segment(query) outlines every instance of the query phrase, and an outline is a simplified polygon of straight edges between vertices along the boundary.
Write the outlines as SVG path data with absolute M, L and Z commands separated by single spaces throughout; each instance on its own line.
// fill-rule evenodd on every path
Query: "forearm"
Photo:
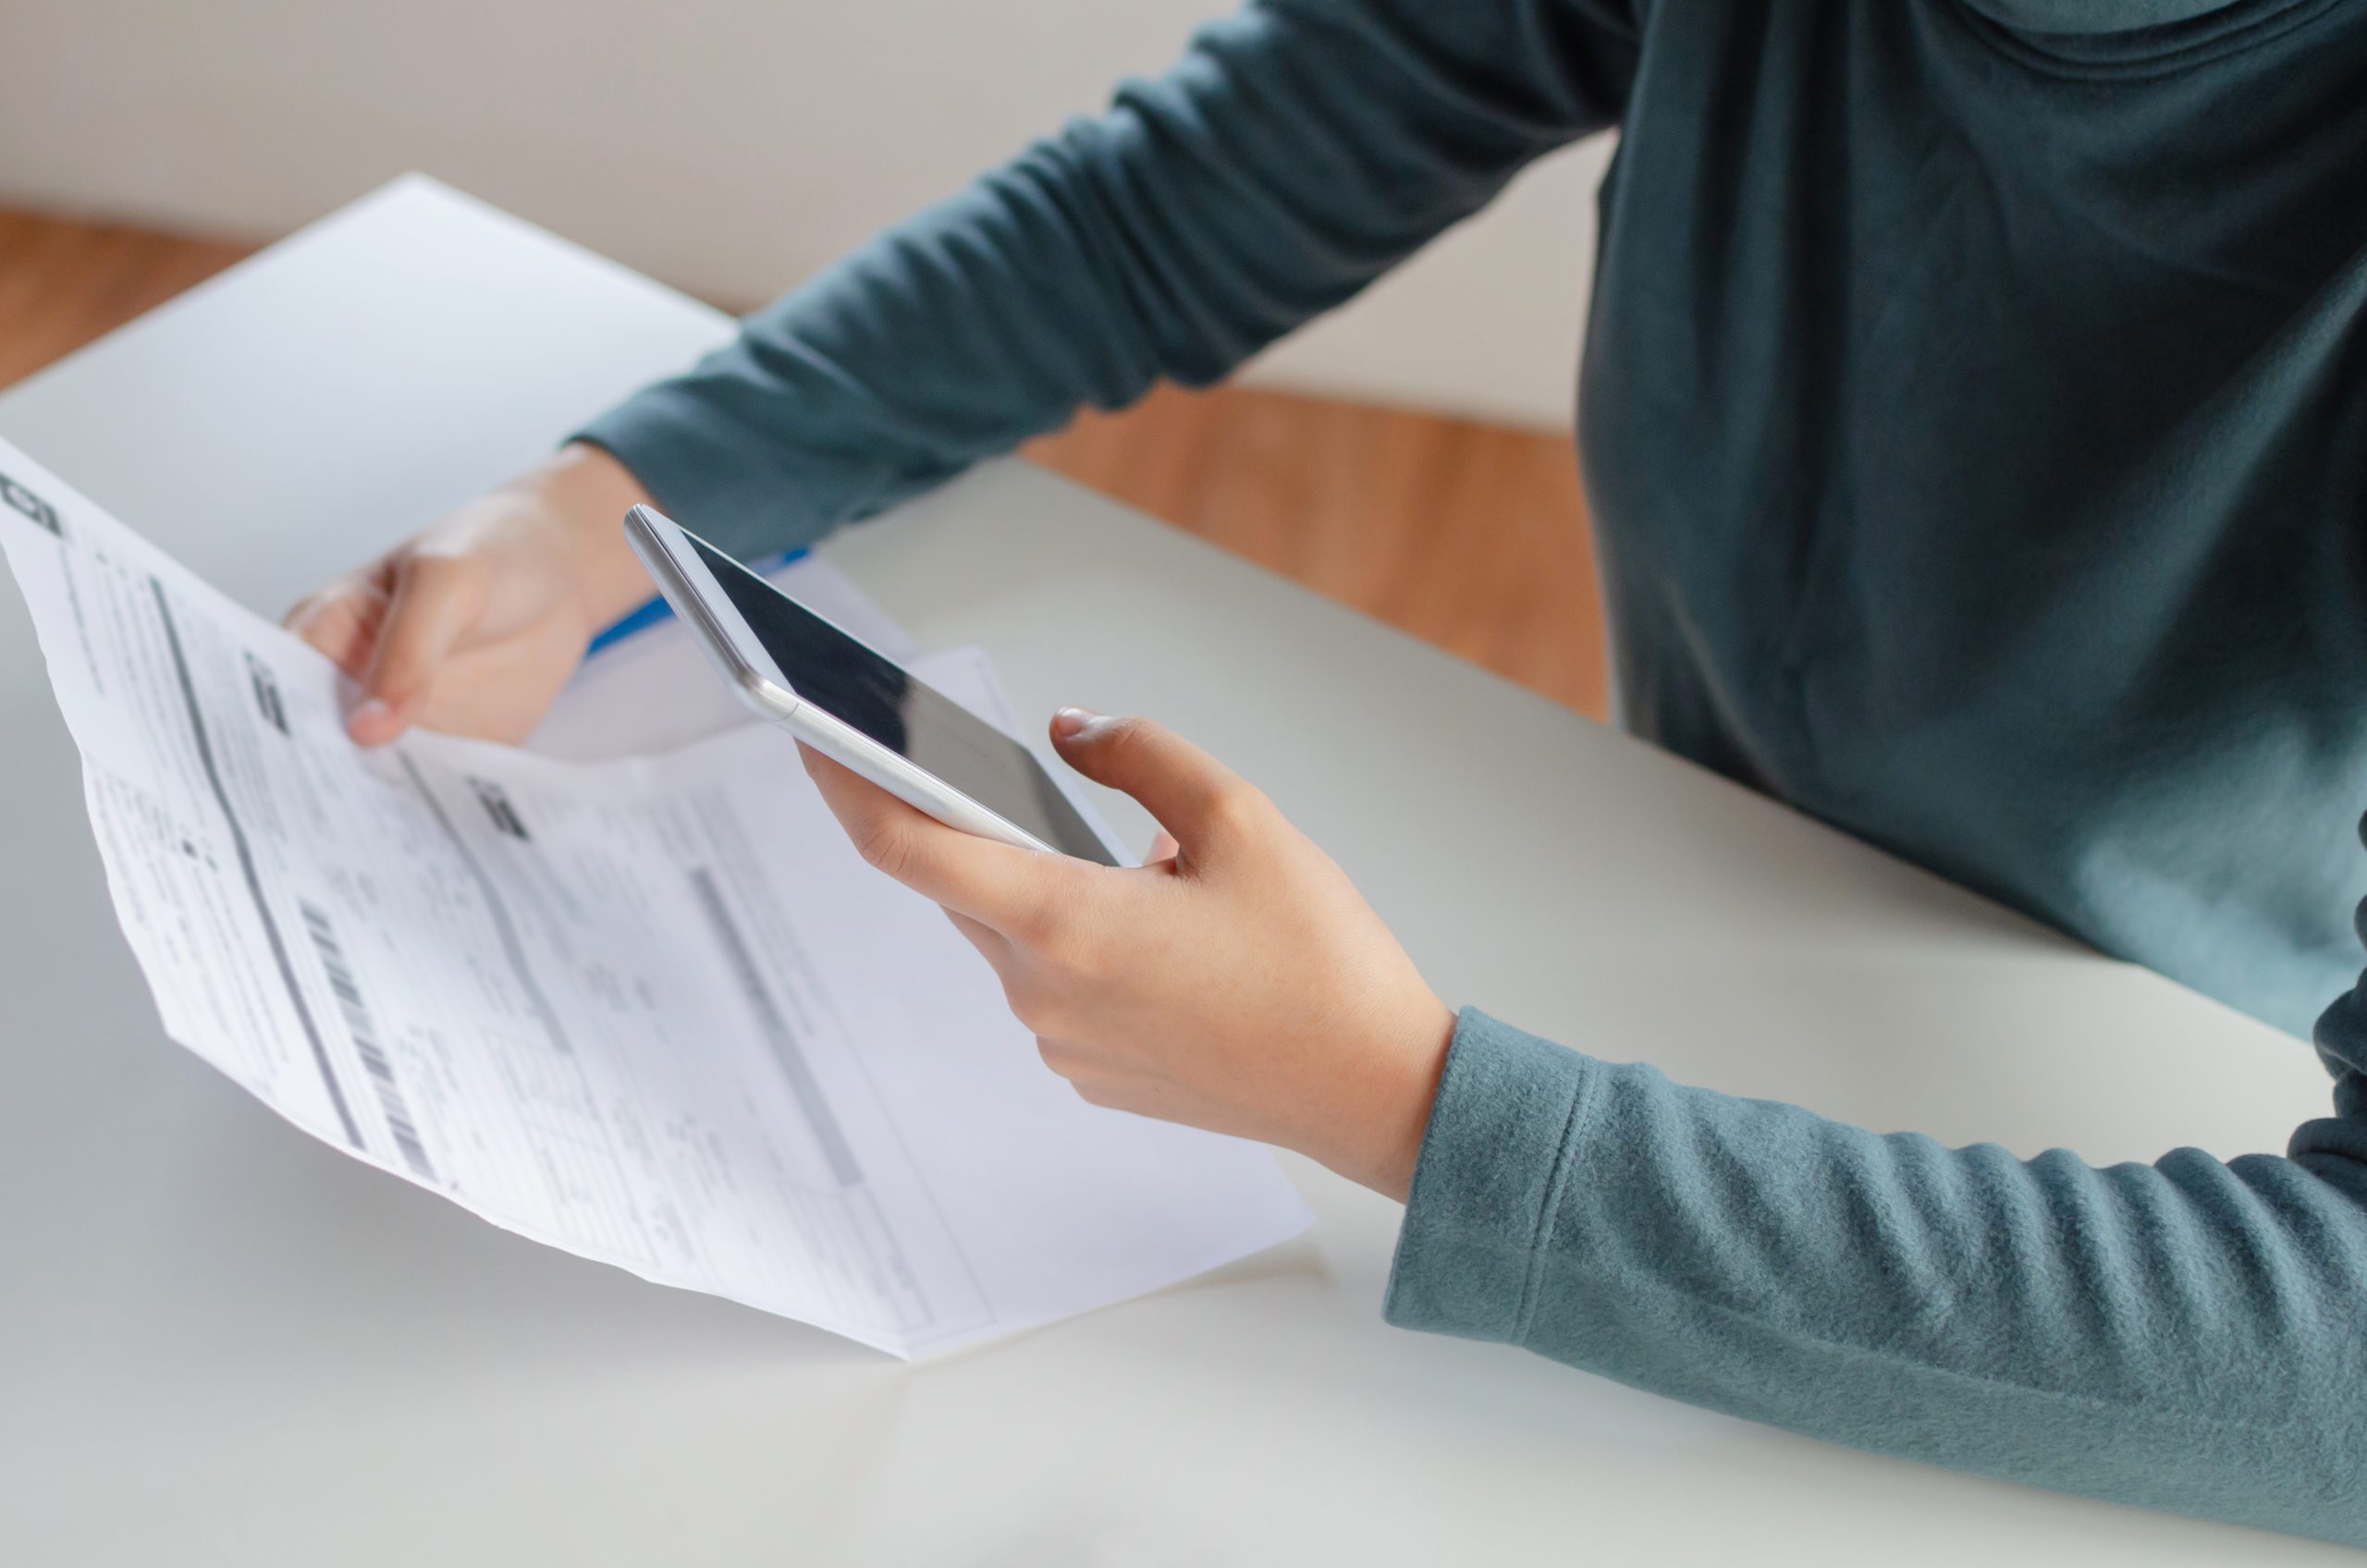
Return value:
M 1041 142 L 962 194 L 889 233 L 746 323 L 740 338 L 685 375 L 655 386 L 587 427 L 585 436 L 617 453 L 682 521 L 746 554 L 810 541 L 839 522 L 867 515 L 1066 420 L 1081 405 L 1122 406 L 1161 377 L 1205 384 L 1305 319 L 1341 301 L 1417 246 L 1487 200 L 1523 162 L 1614 114 L 1633 50 L 1616 6 L 1576 0 L 1504 0 L 1443 10 L 1402 0 L 1274 0 L 1203 31 L 1181 65 L 1158 80 L 1124 87 L 1109 113 Z
M 2343 1124 L 2318 1124 L 2303 1160 L 2250 1158 L 2226 1166 L 2189 1149 L 2150 1166 L 2090 1169 L 2059 1150 L 2025 1163 L 1989 1145 L 1951 1151 L 1918 1135 L 1879 1136 L 1787 1107 L 1678 1087 L 1650 1068 L 1604 1064 L 1466 1012 L 1441 1082 L 1406 1218 L 1386 1312 L 1404 1326 L 1516 1343 L 1621 1381 L 1835 1441 L 2117 1501 L 2367 1544 L 2367 1506 L 2355 1481 L 2367 1447 L 2361 1280 L 2367 1279 L 2367 1240 Z

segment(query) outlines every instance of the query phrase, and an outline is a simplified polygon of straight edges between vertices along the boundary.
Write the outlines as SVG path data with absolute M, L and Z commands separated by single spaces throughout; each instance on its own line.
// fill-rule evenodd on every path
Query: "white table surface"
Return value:
M 905 1366 L 816 1331 L 533 1246 L 309 1141 L 164 1038 L 110 910 L 80 798 L 78 768 L 19 601 L 0 593 L 0 1561 L 15 1563 L 1063 1563 L 1667 1562 L 2177 1564 L 2348 1561 L 2333 1549 L 2136 1513 L 1852 1453 L 1657 1400 L 1513 1351 L 1390 1330 L 1377 1316 L 1398 1211 L 1296 1159 L 1285 1163 L 1321 1217 L 1311 1236 L 1190 1285 L 929 1366 Z M 828 551 L 926 643 L 987 646 L 1024 714 L 1072 701 L 1165 718 L 1257 779 L 1353 872 L 1442 993 L 1598 1053 L 1887 1128 L 2110 1159 L 2275 1148 L 2328 1094 L 2307 1047 L 2146 974 L 2101 960 L 1932 878 L 1026 466 L 1001 463 L 834 543 Z M 725 318 L 425 180 L 393 185 L 0 398 L 0 432 L 237 596 L 267 613 L 538 455 L 575 422 L 726 336 Z

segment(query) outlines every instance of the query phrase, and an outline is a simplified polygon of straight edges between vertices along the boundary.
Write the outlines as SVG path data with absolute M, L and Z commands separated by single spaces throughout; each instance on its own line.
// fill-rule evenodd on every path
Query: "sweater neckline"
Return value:
M 2320 17 L 2343 0 L 1953 0 L 2001 49 L 2051 73 L 2081 76 L 2146 77 L 2172 71 L 2251 47 Z
M 2239 4 L 2242 0 L 1964 0 L 1968 6 L 2000 25 L 2027 32 L 2064 35 L 2094 35 L 2122 33 L 2183 22 Z

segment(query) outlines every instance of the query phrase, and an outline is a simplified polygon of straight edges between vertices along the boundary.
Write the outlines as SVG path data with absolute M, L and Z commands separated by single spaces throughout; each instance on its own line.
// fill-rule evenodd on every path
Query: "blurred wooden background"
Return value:
M 1598 587 L 1573 450 L 1565 437 L 1397 410 L 1231 386 L 1196 394 L 1166 387 L 1119 415 L 1090 414 L 1025 450 L 1030 459 L 1590 716 L 1601 717 L 1607 705 L 1607 672 Z M 239 260 L 247 248 L 104 223 L 0 210 L 0 386 L 11 383 Z

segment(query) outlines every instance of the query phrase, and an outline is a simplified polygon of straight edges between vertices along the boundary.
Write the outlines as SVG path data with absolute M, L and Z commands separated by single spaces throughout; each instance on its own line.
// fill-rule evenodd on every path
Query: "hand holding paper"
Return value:
M 324 657 L 211 589 L 4 444 L 0 472 L 42 501 L 53 522 L 0 511 L 0 537 L 35 619 L 59 702 L 82 753 L 92 819 L 123 925 L 170 1034 L 307 1132 L 522 1233 L 659 1280 L 728 1296 L 908 1355 L 942 1350 L 1154 1289 L 1296 1233 L 1308 1216 L 1262 1148 L 1089 1107 L 1044 1068 L 987 969 L 926 902 L 868 871 L 802 779 L 784 737 L 742 725 L 667 754 L 583 766 L 422 732 L 366 753 L 342 733 L 337 672 Z M 975 655 L 931 666 L 931 680 L 996 717 L 991 673 Z

